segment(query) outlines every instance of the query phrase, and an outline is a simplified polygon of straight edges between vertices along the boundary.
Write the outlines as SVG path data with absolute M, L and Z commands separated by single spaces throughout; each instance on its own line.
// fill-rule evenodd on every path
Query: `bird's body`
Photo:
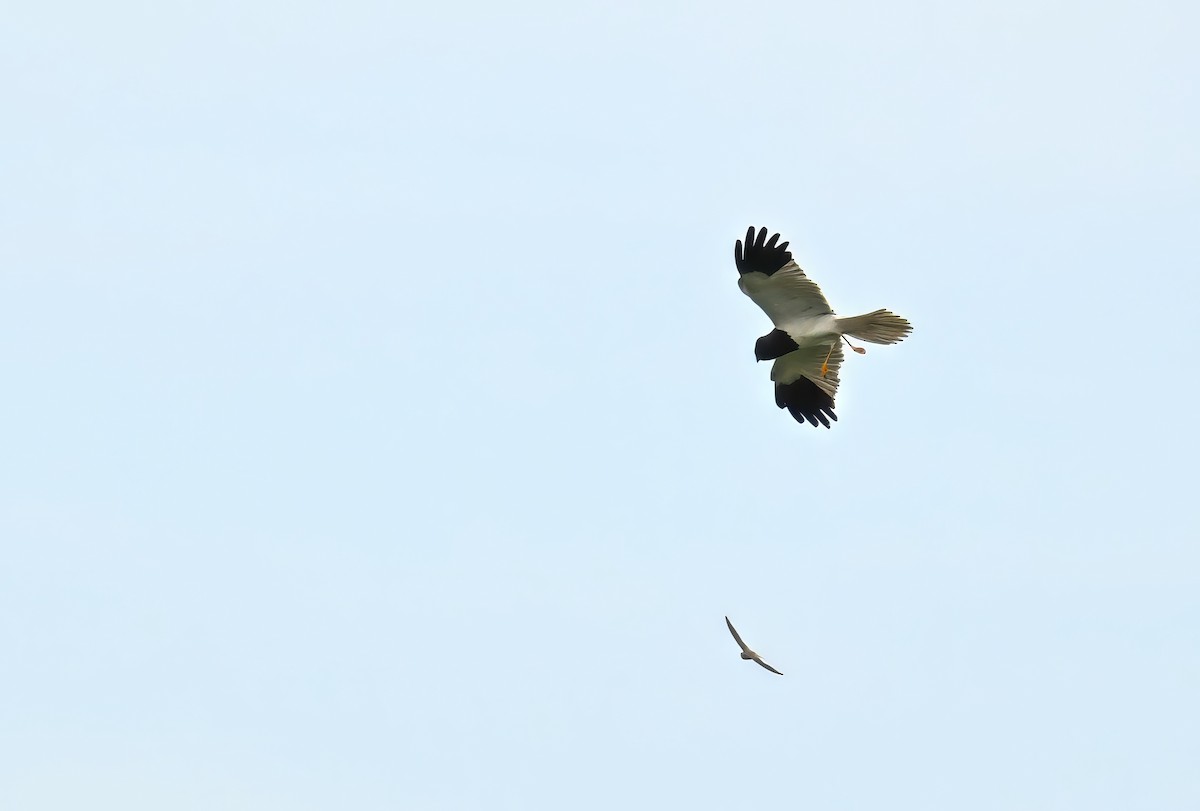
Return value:
M 764 668 L 779 675 L 783 675 L 782 673 L 764 661 L 759 654 L 748 647 L 744 642 L 726 615 L 725 620 L 729 629 L 735 640 L 741 649 L 740 658 L 744 660 L 749 660 L 754 661 Z
M 740 239 L 735 243 L 735 261 L 740 274 L 739 288 L 767 314 L 776 328 L 755 343 L 756 360 L 774 360 L 770 379 L 776 383 L 776 404 L 787 409 L 797 421 L 828 427 L 837 418 L 833 411 L 843 356 L 841 346 L 846 335 L 871 343 L 888 344 L 899 342 L 912 331 L 908 321 L 886 310 L 878 310 L 859 316 L 837 317 L 818 287 L 792 259 L 787 242 L 778 245 L 779 233 L 767 240 L 767 229 L 763 228 L 756 234 L 752 226 L 747 232 L 745 246 Z M 866 352 L 858 347 L 851 347 L 859 354 Z

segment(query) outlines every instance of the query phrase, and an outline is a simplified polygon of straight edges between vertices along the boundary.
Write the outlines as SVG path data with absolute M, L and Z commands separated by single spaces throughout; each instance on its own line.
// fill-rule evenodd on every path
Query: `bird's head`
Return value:
M 755 346 L 755 356 L 757 361 L 774 360 L 799 348 L 797 343 L 783 330 L 776 329 L 766 335 L 757 339 Z

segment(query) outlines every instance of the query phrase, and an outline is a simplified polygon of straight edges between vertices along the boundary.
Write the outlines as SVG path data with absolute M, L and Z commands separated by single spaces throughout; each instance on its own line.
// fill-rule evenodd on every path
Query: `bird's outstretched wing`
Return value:
M 815 427 L 820 425 L 830 428 L 830 420 L 838 421 L 834 410 L 834 400 L 840 380 L 838 374 L 844 358 L 839 340 L 831 345 L 805 347 L 778 358 L 773 364 L 771 378 L 776 384 L 775 392 L 777 406 L 788 411 L 799 423 L 807 422 Z M 827 373 L 822 374 L 822 365 L 827 367 Z
M 782 676 L 784 674 L 765 662 L 761 659 L 755 659 L 756 662 L 766 669 L 772 672 Z
M 807 318 L 832 314 L 832 310 L 820 289 L 793 260 L 786 242 L 776 245 L 780 235 L 776 234 L 767 240 L 767 228 L 762 228 L 756 236 L 752 226 L 747 232 L 745 247 L 740 239 L 735 242 L 735 261 L 740 274 L 739 287 L 747 295 L 764 311 L 776 326 L 782 328 Z
M 728 628 L 741 649 L 744 651 L 749 652 L 750 648 L 746 645 L 732 624 L 727 616 L 725 618 Z
M 844 357 L 840 339 L 835 338 L 823 345 L 805 346 L 780 357 L 774 361 L 771 371 L 771 380 L 785 385 L 794 383 L 802 377 L 810 380 L 819 389 L 831 397 L 835 397 L 840 383 L 839 373 Z

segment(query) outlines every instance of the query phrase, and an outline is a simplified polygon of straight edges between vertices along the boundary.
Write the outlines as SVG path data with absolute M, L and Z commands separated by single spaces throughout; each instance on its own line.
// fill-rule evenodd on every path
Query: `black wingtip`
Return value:
M 810 380 L 802 377 L 793 383 L 789 384 L 776 383 L 776 402 L 778 407 L 787 410 L 797 422 L 802 424 L 806 422 L 814 427 L 831 427 L 831 422 L 838 419 L 834 411 L 834 399 Z
M 770 276 L 786 265 L 792 258 L 791 252 L 787 250 L 789 242 L 777 243 L 781 236 L 778 232 L 767 239 L 768 229 L 763 226 L 756 234 L 754 226 L 750 226 L 747 230 L 744 244 L 740 239 L 735 244 L 735 263 L 741 274 L 756 272 Z

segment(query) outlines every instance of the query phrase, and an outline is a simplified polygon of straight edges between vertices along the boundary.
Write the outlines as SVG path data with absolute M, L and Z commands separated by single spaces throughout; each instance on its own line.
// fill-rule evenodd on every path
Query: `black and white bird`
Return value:
M 775 399 L 779 408 L 786 409 L 799 422 L 830 427 L 830 420 L 838 420 L 833 410 L 843 356 L 841 345 L 844 340 L 856 353 L 865 354 L 865 349 L 851 345 L 845 335 L 875 344 L 894 344 L 904 339 L 913 329 L 907 320 L 885 309 L 850 317 L 836 316 L 819 288 L 793 260 L 786 241 L 778 245 L 779 233 L 767 238 L 768 230 L 764 227 L 756 234 L 751 226 L 746 233 L 745 245 L 738 239 L 735 245 L 735 262 L 740 275 L 739 286 L 771 319 L 776 328 L 756 341 L 755 356 L 758 361 L 774 360 L 770 376 L 775 385 Z

